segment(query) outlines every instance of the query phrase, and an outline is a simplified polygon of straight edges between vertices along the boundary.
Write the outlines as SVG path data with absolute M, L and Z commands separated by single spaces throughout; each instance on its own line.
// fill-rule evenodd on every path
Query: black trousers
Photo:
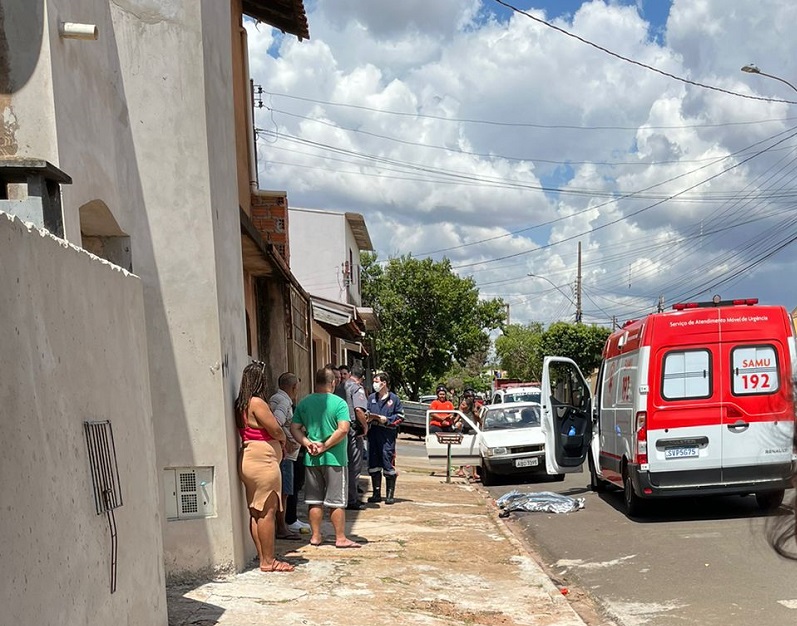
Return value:
M 297 459 L 294 462 L 294 493 L 287 497 L 285 516 L 285 522 L 289 525 L 295 523 L 297 519 L 298 492 L 304 487 L 305 479 L 305 472 L 304 459 L 306 452 L 303 447 Z

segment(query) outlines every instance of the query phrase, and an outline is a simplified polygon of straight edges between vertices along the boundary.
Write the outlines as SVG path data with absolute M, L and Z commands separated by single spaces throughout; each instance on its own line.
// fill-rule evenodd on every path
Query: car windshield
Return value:
M 540 426 L 540 405 L 527 403 L 509 407 L 502 407 L 490 408 L 485 411 L 482 421 L 483 425 L 483 430 L 495 430 L 521 428 Z
M 522 392 L 506 394 L 503 401 L 506 403 L 517 402 L 533 402 L 538 404 L 541 403 L 541 392 L 537 391 L 538 392 Z

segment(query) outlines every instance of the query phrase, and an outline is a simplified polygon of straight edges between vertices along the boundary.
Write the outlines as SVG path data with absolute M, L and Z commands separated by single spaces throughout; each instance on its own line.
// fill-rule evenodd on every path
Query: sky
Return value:
M 300 42 L 263 24 L 248 23 L 251 76 L 263 90 L 256 113 L 260 187 L 287 190 L 289 206 L 362 213 L 381 261 L 400 254 L 449 260 L 459 276 L 472 277 L 484 298 L 499 297 L 509 304 L 512 323 L 574 320 L 578 243 L 582 250 L 582 306 L 584 322 L 608 325 L 634 319 L 676 302 L 757 297 L 761 302 L 797 308 L 797 210 L 797 93 L 780 81 L 739 70 L 754 63 L 761 71 L 797 84 L 797 41 L 790 32 L 797 19 L 797 4 L 790 0 L 516 1 L 520 14 L 493 0 L 341 0 L 322 2 L 305 0 L 311 39 Z

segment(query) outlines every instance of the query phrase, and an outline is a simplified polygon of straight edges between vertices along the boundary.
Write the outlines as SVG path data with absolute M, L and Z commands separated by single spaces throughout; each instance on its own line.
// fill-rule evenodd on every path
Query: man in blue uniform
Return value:
M 393 504 L 395 500 L 395 487 L 397 474 L 395 466 L 397 427 L 403 420 L 403 407 L 398 396 L 389 390 L 389 377 L 385 372 L 379 372 L 374 377 L 373 386 L 374 392 L 370 395 L 368 403 L 369 417 L 368 441 L 369 473 L 371 475 L 373 495 L 367 499 L 370 504 L 382 502 L 381 492 L 382 474 L 385 474 L 386 490 L 385 504 Z

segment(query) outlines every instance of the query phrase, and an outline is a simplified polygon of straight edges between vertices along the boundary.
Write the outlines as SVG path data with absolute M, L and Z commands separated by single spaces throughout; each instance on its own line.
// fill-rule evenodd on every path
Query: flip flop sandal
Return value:
M 269 566 L 263 567 L 260 568 L 262 572 L 283 572 L 285 573 L 292 572 L 295 570 L 294 566 L 287 562 L 275 559 Z
M 317 547 L 321 546 L 323 544 L 323 540 L 319 542 L 313 542 L 312 539 L 309 543 L 310 546 Z
M 303 539 L 300 534 L 293 533 L 289 533 L 284 535 L 276 535 L 276 538 L 281 540 L 296 541 L 302 541 Z
M 336 544 L 335 548 L 340 549 L 354 549 L 363 547 L 359 543 L 352 541 L 349 542 L 349 543 L 341 545 Z

